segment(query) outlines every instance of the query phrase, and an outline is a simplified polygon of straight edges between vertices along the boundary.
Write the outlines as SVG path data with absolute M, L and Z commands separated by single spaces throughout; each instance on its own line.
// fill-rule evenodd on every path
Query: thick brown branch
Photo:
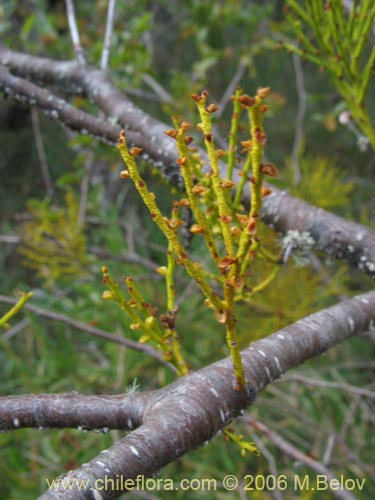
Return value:
M 136 143 L 144 149 L 144 159 L 154 159 L 156 166 L 162 170 L 169 180 L 179 184 L 180 177 L 175 166 L 176 155 L 175 144 L 163 133 L 168 127 L 150 116 L 132 103 L 127 97 L 116 88 L 105 73 L 92 67 L 83 67 L 74 62 L 62 62 L 18 53 L 0 45 L 0 64 L 8 68 L 17 75 L 36 81 L 61 85 L 70 92 L 86 94 L 97 106 L 109 116 L 115 118 L 127 128 L 130 142 Z M 317 247 L 336 258 L 344 260 L 366 273 L 375 279 L 375 233 L 368 228 L 342 218 L 297 199 L 272 186 L 273 194 L 264 199 L 262 210 L 262 220 L 279 232 L 284 234 L 290 229 L 310 232 L 317 243 Z M 84 118 L 82 112 L 74 110 L 82 115 L 73 117 L 73 112 L 63 100 L 63 117 L 67 125 L 79 131 L 86 131 L 95 136 L 105 138 L 111 142 L 115 141 L 119 129 L 88 115 Z M 2 78 L 12 82 L 13 86 L 17 83 L 23 87 L 30 103 L 30 93 L 24 86 L 24 81 L 11 80 L 12 76 L 3 71 Z M 50 114 L 59 109 L 55 102 L 53 107 L 44 107 Z M 47 106 L 51 94 L 46 91 L 44 106 Z M 6 95 L 12 93 L 5 90 Z
M 311 315 L 262 340 L 256 342 L 242 352 L 248 390 L 241 392 L 235 391 L 232 365 L 229 357 L 181 379 L 168 386 L 153 393 L 148 393 L 142 416 L 138 415 L 137 421 L 143 424 L 104 453 L 100 454 L 87 464 L 66 476 L 73 488 L 68 491 L 63 481 L 55 490 L 50 490 L 40 497 L 44 499 L 82 499 L 95 498 L 110 499 L 120 497 L 121 491 L 114 491 L 109 488 L 98 491 L 93 498 L 93 490 L 103 483 L 104 478 L 110 479 L 123 478 L 135 479 L 138 475 L 150 475 L 183 454 L 210 439 L 239 414 L 253 401 L 257 393 L 288 370 L 315 356 L 320 355 L 329 348 L 355 335 L 374 327 L 375 317 L 375 290 Z M 94 428 L 111 427 L 110 416 L 106 415 L 105 423 L 97 420 Z M 86 489 L 74 488 L 74 480 L 88 481 Z M 135 395 L 135 409 L 140 396 Z M 19 418 L 17 414 L 12 414 L 12 418 Z

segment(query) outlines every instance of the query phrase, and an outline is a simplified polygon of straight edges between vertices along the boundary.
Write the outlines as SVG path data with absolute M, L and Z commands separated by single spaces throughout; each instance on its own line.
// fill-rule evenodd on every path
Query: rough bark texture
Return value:
M 0 87 L 6 95 L 43 109 L 51 118 L 60 120 L 72 129 L 84 134 L 88 133 L 109 142 L 115 142 L 121 128 L 91 116 L 75 108 L 62 99 L 56 97 L 50 92 L 26 81 L 25 78 L 34 82 L 58 86 L 68 93 L 86 95 L 111 120 L 121 124 L 127 131 L 129 142 L 143 148 L 143 159 L 150 161 L 174 184 L 181 185 L 181 180 L 175 161 L 177 156 L 174 142 L 163 133 L 169 126 L 153 118 L 135 105 L 122 93 L 113 84 L 106 73 L 90 66 L 83 66 L 73 61 L 61 62 L 19 53 L 0 45 Z M 272 186 L 273 194 L 265 198 L 262 208 L 262 220 L 277 231 L 284 234 L 291 229 L 309 232 L 317 243 L 317 247 L 335 258 L 342 259 L 366 273 L 375 279 L 375 233 L 364 226 L 344 219 L 324 210 L 312 206 Z M 16 78 L 11 73 L 20 77 Z
M 55 490 L 49 489 L 40 499 L 110 499 L 119 497 L 123 491 L 109 489 L 93 492 L 96 480 L 113 479 L 135 479 L 138 475 L 149 476 L 188 451 L 200 446 L 213 437 L 252 403 L 257 393 L 285 372 L 351 337 L 374 327 L 375 321 L 375 292 L 372 291 L 311 315 L 249 346 L 242 354 L 247 386 L 246 392 L 235 391 L 233 371 L 231 360 L 227 358 L 180 379 L 166 387 L 155 391 L 107 397 L 84 397 L 77 394 L 8 397 L 0 399 L 1 429 L 17 429 L 22 426 L 35 427 L 61 427 L 65 416 L 66 426 L 97 429 L 117 428 L 127 430 L 137 427 L 126 438 L 121 440 L 108 450 L 103 451 L 87 464 L 64 476 L 64 481 L 70 481 L 71 489 L 67 490 L 67 482 L 62 482 Z M 79 489 L 75 480 L 88 481 L 85 489 Z

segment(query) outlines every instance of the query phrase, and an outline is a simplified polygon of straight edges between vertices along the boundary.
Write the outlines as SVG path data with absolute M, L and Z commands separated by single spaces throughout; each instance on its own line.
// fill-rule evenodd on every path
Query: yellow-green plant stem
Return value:
M 238 209 L 239 205 L 240 205 L 243 193 L 244 188 L 247 180 L 248 180 L 248 175 L 251 168 L 251 154 L 252 153 L 248 152 L 243 169 L 242 170 L 240 179 L 237 187 L 236 192 L 233 203 L 233 206 L 234 210 Z
M 143 342 L 150 339 L 163 351 L 164 357 L 174 365 L 180 375 L 186 375 L 188 372 L 188 367 L 182 356 L 176 332 L 171 329 L 167 328 L 162 329 L 156 318 L 151 313 L 140 293 L 135 286 L 134 280 L 130 278 L 125 279 L 131 299 L 127 301 L 120 291 L 119 284 L 112 279 L 106 267 L 103 267 L 103 278 L 105 283 L 109 289 L 109 293 L 103 293 L 104 298 L 115 300 L 126 313 L 132 322 L 131 329 L 142 332 L 143 336 L 139 341 Z M 146 318 L 142 319 L 137 313 L 135 307 L 145 314 Z
M 22 292 L 19 292 L 20 297 L 17 303 L 6 313 L 0 318 L 0 327 L 2 327 L 6 328 L 8 325 L 8 321 L 12 318 L 19 312 L 21 311 L 21 310 L 27 302 L 33 296 L 33 292 L 29 292 L 27 293 L 20 291 Z
M 203 235 L 208 249 L 214 262 L 217 264 L 219 261 L 219 253 L 217 249 L 209 223 L 200 207 L 199 200 L 199 195 L 193 193 L 193 169 L 191 164 L 190 155 L 188 148 L 184 141 L 184 132 L 182 128 L 180 128 L 176 137 L 177 145 L 180 155 L 180 159 L 185 158 L 185 164 L 180 165 L 186 191 L 190 204 L 190 208 L 197 222 L 201 227 L 203 231 Z
M 195 281 L 209 301 L 215 308 L 219 312 L 221 312 L 223 305 L 221 300 L 214 292 L 205 279 L 202 269 L 200 265 L 191 261 L 188 257 L 187 253 L 177 236 L 175 230 L 169 227 L 154 199 L 154 194 L 148 191 L 145 181 L 141 177 L 138 170 L 134 156 L 130 152 L 127 147 L 124 131 L 122 132 L 118 144 L 118 148 L 123 159 L 129 170 L 129 174 L 133 182 L 149 211 L 153 220 L 171 244 L 175 254 L 188 273 Z
M 251 294 L 252 295 L 254 295 L 262 291 L 269 285 L 273 282 L 281 268 L 281 266 L 276 265 L 269 275 L 261 282 L 252 289 Z
M 238 98 L 242 93 L 242 88 L 237 88 L 233 97 L 233 112 L 231 122 L 231 126 L 229 134 L 228 159 L 228 179 L 232 180 L 235 163 L 237 143 L 237 137 L 239 121 L 241 111 L 241 107 Z
M 212 133 L 212 123 L 210 114 L 206 109 L 206 94 L 202 94 L 196 103 L 199 111 L 202 122 L 202 128 L 204 135 L 205 144 L 210 164 L 213 190 L 217 200 L 220 226 L 227 254 L 230 258 L 234 256 L 234 247 L 228 218 L 231 218 L 231 211 L 228 206 L 226 198 L 225 190 L 221 185 L 221 181 L 217 153 L 215 149 Z
M 241 262 L 241 270 L 240 274 L 243 275 L 247 266 L 247 260 L 246 255 L 249 250 L 249 246 L 257 231 L 257 226 L 260 214 L 262 199 L 262 187 L 263 175 L 261 171 L 263 148 L 263 142 L 262 138 L 264 133 L 263 124 L 263 114 L 261 107 L 263 99 L 257 94 L 255 104 L 248 109 L 250 124 L 250 132 L 252 143 L 251 153 L 252 177 L 250 182 L 251 202 L 248 225 L 244 229 L 241 235 L 237 256 L 238 262 Z
M 246 452 L 247 451 L 255 454 L 259 456 L 260 456 L 260 453 L 255 444 L 255 443 L 248 441 L 243 440 L 244 435 L 237 435 L 228 429 L 224 429 L 222 432 L 227 439 L 228 440 L 238 445 L 241 449 L 241 455 L 244 456 Z

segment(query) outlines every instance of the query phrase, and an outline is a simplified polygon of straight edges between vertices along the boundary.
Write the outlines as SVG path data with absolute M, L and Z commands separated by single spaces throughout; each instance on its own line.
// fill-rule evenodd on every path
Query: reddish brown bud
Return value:
M 185 157 L 179 157 L 178 159 L 177 157 L 176 163 L 181 166 L 185 166 L 187 162 L 187 158 Z
M 250 107 L 254 105 L 256 101 L 257 100 L 253 97 L 248 96 L 250 95 L 244 94 L 238 98 L 238 100 L 242 106 L 246 107 Z
M 193 93 L 191 96 L 191 97 L 194 101 L 198 103 L 199 102 L 201 101 L 202 97 L 196 93 Z
M 265 175 L 272 177 L 278 177 L 279 175 L 279 173 L 276 167 L 273 163 L 268 163 L 270 164 L 261 164 L 260 168 L 260 172 Z
M 234 181 L 227 179 L 225 179 L 220 182 L 220 186 L 225 189 L 229 189 L 235 187 L 236 183 Z
M 120 172 L 120 178 L 123 179 L 127 179 L 130 175 L 129 171 L 128 170 L 124 170 Z
M 236 214 L 236 216 L 240 223 L 244 226 L 247 224 L 248 220 L 248 216 L 243 214 Z
M 132 147 L 129 152 L 132 156 L 136 157 L 137 156 L 142 152 L 143 148 L 137 147 Z
M 164 134 L 175 139 L 178 134 L 178 131 L 174 129 L 170 129 L 166 131 L 165 130 Z
M 204 137 L 207 142 L 211 143 L 212 141 L 212 134 L 205 134 Z
M 194 234 L 201 234 L 205 232 L 205 228 L 202 226 L 198 224 L 193 224 L 190 228 L 190 232 Z
M 208 113 L 213 113 L 219 109 L 217 105 L 213 104 L 208 105 L 206 108 L 205 108 Z
M 270 91 L 270 87 L 259 87 L 257 91 L 257 95 L 262 99 L 264 98 L 268 95 Z
M 183 121 L 180 126 L 180 128 L 184 131 L 188 130 L 190 128 L 191 124 L 189 122 Z
M 237 262 L 237 258 L 228 256 L 220 260 L 220 261 L 218 264 L 219 271 L 223 273 L 227 271 L 229 266 L 230 266 L 236 263 Z
M 181 199 L 179 203 L 180 206 L 188 208 L 190 207 L 190 201 L 187 199 Z
M 269 108 L 269 106 L 267 105 L 263 105 L 260 107 L 260 111 L 263 113 L 265 113 Z
M 192 193 L 197 195 L 206 193 L 209 190 L 203 186 L 199 185 L 196 185 L 192 187 Z
M 264 145 L 266 144 L 267 139 L 267 135 L 263 132 L 259 130 L 255 132 L 255 138 L 259 144 Z
M 225 156 L 227 154 L 226 151 L 222 150 L 223 149 L 220 149 L 216 150 L 216 152 L 217 158 L 221 158 Z
M 231 222 L 232 218 L 230 215 L 228 215 L 224 214 L 220 216 L 220 220 L 225 223 L 227 223 Z
M 243 150 L 240 152 L 247 152 L 251 151 L 252 147 L 252 142 L 251 140 L 247 140 L 245 141 L 241 141 L 241 145 L 243 146 Z
M 272 189 L 271 189 L 267 187 L 263 187 L 262 190 L 261 194 L 263 198 L 264 197 L 268 196 L 272 193 Z
M 184 141 L 186 145 L 188 145 L 192 143 L 194 139 L 192 136 L 186 136 L 185 138 L 184 136 Z

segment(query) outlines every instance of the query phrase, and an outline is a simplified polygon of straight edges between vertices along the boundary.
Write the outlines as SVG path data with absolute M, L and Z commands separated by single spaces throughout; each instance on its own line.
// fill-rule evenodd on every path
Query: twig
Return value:
M 54 190 L 51 178 L 47 161 L 41 132 L 38 111 L 33 105 L 31 108 L 31 115 L 32 127 L 36 145 L 37 152 L 41 167 L 43 179 L 46 187 L 47 195 L 52 199 L 54 195 Z
M 174 143 L 162 133 L 169 127 L 156 120 L 141 110 L 127 99 L 113 84 L 103 72 L 89 67 L 82 68 L 71 62 L 59 62 L 49 59 L 26 55 L 12 51 L 0 45 L 0 62 L 18 74 L 49 83 L 58 83 L 63 86 L 89 96 L 102 111 L 128 126 L 127 135 L 130 144 L 135 144 L 144 149 L 144 159 L 153 159 L 155 167 L 173 184 L 179 184 L 181 177 L 174 164 L 177 157 Z M 342 218 L 297 199 L 278 189 L 273 184 L 272 189 L 273 193 L 265 199 L 262 206 L 261 219 L 277 231 L 285 234 L 291 229 L 310 232 L 317 244 L 317 248 L 328 253 L 333 257 L 346 261 L 369 275 L 375 280 L 375 233 L 368 228 Z M 35 103 L 31 88 L 38 89 L 38 97 L 43 89 L 13 76 L 4 68 L 0 68 L 0 86 L 6 94 L 16 99 L 23 100 L 28 104 Z M 107 124 L 107 131 L 103 131 L 103 122 L 83 113 L 83 119 L 90 127 L 84 130 L 100 138 L 111 135 L 111 142 L 115 141 L 112 134 L 118 137 L 118 129 Z M 77 110 L 67 113 L 66 102 L 62 101 L 62 121 L 67 122 L 72 129 L 79 130 L 80 120 L 73 120 L 72 113 L 77 118 Z M 46 101 L 43 106 L 49 109 L 52 117 L 60 118 L 60 110 Z M 249 194 L 245 192 L 243 202 L 246 206 L 249 202 Z M 15 90 L 16 82 L 23 92 L 19 93 Z
M 102 53 L 100 66 L 102 70 L 107 70 L 108 66 L 109 56 L 113 31 L 115 10 L 116 6 L 116 0 L 109 0 L 108 5 L 107 17 L 105 34 Z
M 71 37 L 73 44 L 74 49 L 77 62 L 82 65 L 86 65 L 86 62 L 83 49 L 80 42 L 80 38 L 75 16 L 74 4 L 73 0 L 65 0 L 66 4 L 67 18 Z
M 165 361 L 159 353 L 153 347 L 133 341 L 117 335 L 115 335 L 100 329 L 81 322 L 61 313 L 58 313 L 46 310 L 30 304 L 26 304 L 22 308 L 30 311 L 41 317 L 43 317 L 64 323 L 87 333 L 90 335 L 123 345 L 129 348 L 143 353 L 153 358 L 173 371 L 176 371 L 173 365 Z M 16 304 L 17 300 L 6 296 L 0 295 L 0 303 L 12 304 Z
M 218 109 L 216 113 L 216 117 L 221 117 L 223 114 L 226 106 L 229 101 L 232 94 L 234 94 L 235 90 L 239 83 L 243 75 L 247 65 L 240 62 L 231 80 L 218 105 Z
M 287 441 L 277 433 L 273 431 L 263 423 L 253 417 L 249 416 L 243 419 L 243 421 L 255 430 L 268 437 L 272 443 L 272 444 L 276 446 L 286 454 L 292 457 L 292 458 L 301 462 L 315 471 L 319 474 L 326 476 L 329 481 L 335 479 L 330 470 L 321 463 L 302 452 Z M 338 498 L 342 500 L 356 500 L 356 497 L 352 495 L 349 491 L 341 490 L 332 490 L 332 493 Z
M 81 182 L 80 197 L 80 202 L 78 218 L 78 227 L 82 227 L 84 225 L 87 206 L 90 177 L 90 174 L 92 170 L 94 159 L 94 154 L 93 150 L 87 150 L 87 157 L 85 163 L 85 173 L 83 177 Z
M 142 76 L 143 81 L 152 89 L 162 102 L 165 102 L 169 104 L 173 103 L 173 99 L 171 95 L 149 74 L 145 72 Z
M 300 382 L 309 385 L 329 388 L 333 388 L 347 391 L 352 392 L 360 396 L 371 398 L 375 398 L 375 392 L 367 389 L 363 389 L 346 383 L 337 382 L 321 380 L 316 380 L 297 374 L 287 376 L 280 382 L 293 381 Z
M 296 77 L 296 82 L 298 98 L 298 109 L 296 117 L 295 133 L 291 156 L 291 160 L 294 177 L 294 185 L 298 185 L 302 181 L 302 176 L 299 161 L 299 156 L 304 133 L 303 123 L 306 110 L 306 96 L 303 71 L 302 68 L 301 59 L 297 54 L 293 54 L 292 56 Z

